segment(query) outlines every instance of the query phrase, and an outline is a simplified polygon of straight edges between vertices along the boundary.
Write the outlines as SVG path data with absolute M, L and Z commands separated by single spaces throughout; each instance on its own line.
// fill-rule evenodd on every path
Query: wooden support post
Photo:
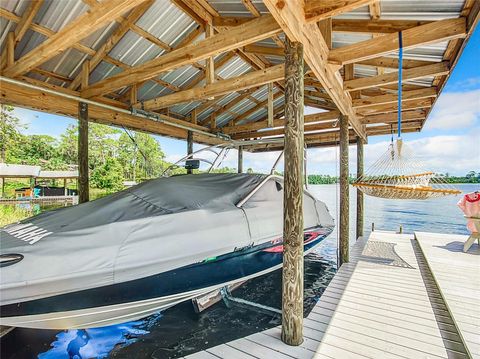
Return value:
M 195 107 L 191 113 L 191 120 L 192 124 L 195 124 L 196 126 L 197 122 L 197 111 Z
M 6 53 L 7 58 L 6 63 L 7 67 L 12 66 L 13 66 L 15 60 L 14 60 L 15 40 L 15 36 L 14 32 L 10 32 L 7 34 Z
M 349 158 L 348 160 L 349 142 L 349 125 L 347 116 L 342 115 L 340 118 L 340 191 L 340 203 L 339 208 L 340 212 L 339 231 L 340 242 L 339 245 L 339 261 L 338 265 L 340 266 L 344 263 L 349 262 L 349 170 L 348 166 Z
M 205 77 L 205 81 L 206 85 L 213 84 L 215 81 L 214 57 L 213 56 L 206 58 Z M 214 27 L 210 24 L 206 24 L 205 29 L 205 37 L 208 38 L 214 36 Z M 213 100 L 214 98 L 213 96 L 208 98 L 209 100 Z
M 5 197 L 5 178 L 1 178 L 1 195 L 0 199 L 1 198 Z
M 216 130 L 217 126 L 216 125 L 216 118 L 215 114 L 211 114 L 210 117 L 210 129 L 212 130 Z
M 284 154 L 285 168 L 284 191 L 284 231 L 283 236 L 284 242 L 282 292 L 282 341 L 289 345 L 300 345 L 303 341 L 303 282 L 304 278 L 303 239 L 303 166 L 304 134 L 304 84 L 303 45 L 298 42 L 291 42 L 287 37 L 285 51 L 286 58 L 285 65 L 285 135 Z
M 81 82 L 81 88 L 84 89 L 88 87 L 89 83 L 90 64 L 90 62 L 89 60 L 85 60 L 82 65 Z
M 192 131 L 188 131 L 187 134 L 187 155 L 189 155 L 193 153 L 193 133 Z M 193 174 L 193 170 L 191 169 L 187 169 L 187 174 Z
M 237 167 L 238 173 L 243 173 L 243 146 L 239 146 L 238 149 L 238 165 Z
M 268 127 L 273 127 L 274 113 L 273 100 L 274 102 L 273 91 L 273 83 L 268 83 L 268 99 L 267 97 L 268 114 L 267 121 Z
M 67 180 L 65 177 L 63 181 L 64 187 L 64 196 L 67 196 L 68 193 L 67 188 Z
M 138 93 L 137 89 L 137 84 L 133 84 L 131 87 L 130 92 L 130 106 L 132 106 L 136 104 L 137 102 L 137 93 Z
M 78 118 L 79 122 L 78 131 L 78 169 L 79 173 L 78 182 L 78 189 L 79 203 L 89 202 L 89 185 L 88 162 L 88 104 L 79 101 Z
M 332 18 L 327 18 L 327 19 L 319 21 L 318 26 L 323 37 L 329 49 L 332 49 Z
M 363 192 L 357 188 L 356 193 L 356 200 L 357 204 L 356 213 L 356 239 L 363 236 L 364 218 L 364 203 Z M 357 137 L 357 179 L 363 176 L 364 172 L 364 145 L 362 137 Z

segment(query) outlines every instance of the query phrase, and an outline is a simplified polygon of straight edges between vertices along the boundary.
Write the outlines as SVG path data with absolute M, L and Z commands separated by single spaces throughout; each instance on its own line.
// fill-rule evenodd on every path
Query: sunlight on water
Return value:
M 127 346 L 135 342 L 141 336 L 149 333 L 149 331 L 141 328 L 147 328 L 155 323 L 162 315 L 156 314 L 142 321 L 134 321 L 117 325 L 97 328 L 62 331 L 56 335 L 56 339 L 51 345 L 52 349 L 38 355 L 38 359 L 63 359 L 102 358 L 106 358 L 113 349 Z

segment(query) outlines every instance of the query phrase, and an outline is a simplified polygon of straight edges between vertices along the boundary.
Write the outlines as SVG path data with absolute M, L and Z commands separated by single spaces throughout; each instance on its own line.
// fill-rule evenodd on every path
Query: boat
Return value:
M 282 267 L 283 179 L 275 175 L 202 173 L 153 179 L 100 199 L 75 206 L 47 212 L 1 229 L 0 234 L 1 295 L 0 324 L 6 326 L 49 329 L 79 329 L 105 326 L 139 319 L 231 284 L 256 277 Z M 333 231 L 334 223 L 326 205 L 304 189 L 304 253 L 308 253 Z

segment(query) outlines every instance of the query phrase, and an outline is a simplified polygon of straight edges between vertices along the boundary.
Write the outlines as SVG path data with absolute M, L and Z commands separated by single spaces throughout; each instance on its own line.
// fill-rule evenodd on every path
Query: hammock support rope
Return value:
M 424 199 L 461 194 L 461 191 L 457 190 L 445 183 L 443 178 L 436 176 L 432 171 L 426 171 L 410 149 L 404 145 L 401 135 L 402 93 L 402 65 L 403 57 L 402 34 L 403 33 L 399 32 L 399 58 L 398 81 L 398 125 L 397 129 L 398 135 L 397 139 L 394 144 L 392 130 L 392 141 L 388 149 L 365 173 L 352 184 L 366 194 L 372 196 L 391 199 Z

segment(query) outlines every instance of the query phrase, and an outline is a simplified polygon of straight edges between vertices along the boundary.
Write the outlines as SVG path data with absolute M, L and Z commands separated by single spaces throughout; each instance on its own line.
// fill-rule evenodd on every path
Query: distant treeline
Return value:
M 480 172 L 470 171 L 464 176 L 452 176 L 447 173 L 445 174 L 440 174 L 436 177 L 437 181 L 448 183 L 480 183 Z M 340 177 L 336 176 L 324 175 L 308 175 L 308 184 L 333 184 L 338 183 Z M 350 175 L 349 178 L 349 182 L 352 183 L 356 180 L 356 176 Z
M 438 177 L 439 179 L 443 179 L 445 183 L 480 183 L 480 172 L 470 171 L 464 176 L 452 176 L 447 173 Z
M 338 183 L 339 179 L 339 177 L 337 176 L 323 175 L 308 175 L 308 183 L 311 184 L 331 184 Z M 356 178 L 351 175 L 349 177 L 349 182 L 352 183 L 355 179 Z

